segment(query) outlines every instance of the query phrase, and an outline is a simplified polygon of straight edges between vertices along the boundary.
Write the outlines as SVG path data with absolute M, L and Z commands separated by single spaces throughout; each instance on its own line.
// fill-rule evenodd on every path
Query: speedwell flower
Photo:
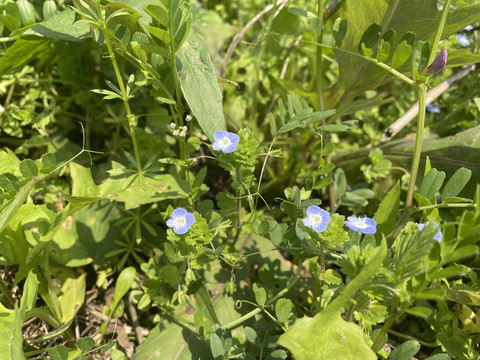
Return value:
M 437 242 L 441 242 L 442 240 L 442 234 L 440 230 L 435 234 L 434 238 Z M 419 230 L 421 230 L 427 225 L 431 222 L 429 221 L 425 224 L 421 223 L 417 225 Z M 434 223 L 434 228 L 439 228 L 439 225 L 435 222 L 432 221 L 433 225 Z
M 177 234 L 181 235 L 186 233 L 189 229 L 195 222 L 195 218 L 194 215 L 188 212 L 182 208 L 178 208 L 172 211 L 171 217 L 166 223 L 168 227 L 173 227 L 173 231 Z
M 444 48 L 437 56 L 432 63 L 427 69 L 429 73 L 437 73 L 443 70 L 446 65 L 447 61 L 448 54 L 446 50 Z
M 439 113 L 441 112 L 440 107 L 438 104 L 428 104 L 426 108 L 426 110 L 430 113 Z
M 371 218 L 366 217 L 359 217 L 349 216 L 345 222 L 345 225 L 349 228 L 355 231 L 365 234 L 375 234 L 376 232 L 376 228 L 377 224 L 376 221 Z
M 236 150 L 240 137 L 236 134 L 221 130 L 214 132 L 214 139 L 215 141 L 211 147 L 215 150 L 221 150 L 225 153 L 230 153 Z
M 468 39 L 465 35 L 460 34 L 458 35 L 457 35 L 456 39 L 461 45 L 465 47 L 470 45 L 470 41 Z
M 325 231 L 328 225 L 331 220 L 330 214 L 326 211 L 315 205 L 308 207 L 306 213 L 307 217 L 303 219 L 303 224 L 308 227 L 312 227 L 313 230 L 318 233 L 321 233 Z

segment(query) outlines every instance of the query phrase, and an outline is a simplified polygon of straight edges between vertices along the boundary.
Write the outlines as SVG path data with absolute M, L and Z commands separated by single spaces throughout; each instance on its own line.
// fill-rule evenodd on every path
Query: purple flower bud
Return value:
M 428 68 L 428 72 L 431 73 L 437 73 L 443 70 L 446 64 L 447 60 L 448 53 L 444 48 L 437 56 L 432 63 Z

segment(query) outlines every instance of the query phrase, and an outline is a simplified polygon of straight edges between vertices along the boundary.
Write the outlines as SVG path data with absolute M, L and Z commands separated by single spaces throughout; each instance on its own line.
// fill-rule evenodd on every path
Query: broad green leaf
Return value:
M 86 20 L 75 21 L 76 13 L 71 8 L 67 8 L 62 12 L 27 30 L 24 34 L 26 35 L 30 35 L 57 40 L 61 40 L 77 42 L 82 41 L 90 37 L 90 27 Z
M 458 169 L 448 181 L 444 188 L 442 192 L 442 200 L 453 197 L 457 196 L 463 189 L 471 178 L 472 171 L 464 167 Z
M 115 292 L 114 297 L 110 305 L 111 316 L 116 316 L 115 311 L 118 305 L 121 300 L 130 289 L 135 279 L 136 273 L 136 269 L 132 267 L 128 267 L 123 269 L 117 279 L 115 286 Z
M 375 235 L 376 241 L 379 242 L 384 235 L 387 239 L 391 235 L 395 228 L 395 225 L 398 217 L 398 213 L 400 201 L 400 195 L 401 191 L 400 186 L 400 182 L 397 182 L 387 194 L 379 205 L 378 209 L 373 218 L 377 223 L 377 231 Z
M 20 311 L 16 305 L 15 306 L 14 310 L 6 309 L 0 302 L 0 358 L 7 360 L 24 360 L 25 356 L 23 352 L 22 340 L 22 328 L 21 330 L 22 321 Z
M 346 19 L 348 23 L 348 31 L 342 42 L 342 48 L 352 52 L 357 52 L 361 43 L 360 39 L 367 28 L 373 23 L 378 24 L 383 30 L 393 30 L 396 34 L 396 39 L 400 39 L 408 32 L 413 32 L 416 36 L 416 40 L 433 43 L 435 32 L 442 14 L 437 8 L 437 0 L 426 0 L 417 2 L 407 1 L 401 1 L 349 0 L 340 7 L 335 15 L 342 19 Z M 342 105 L 367 90 L 373 90 L 378 86 L 394 79 L 395 77 L 379 67 L 360 58 L 339 51 L 335 51 L 336 56 L 339 63 L 339 77 L 337 83 L 325 92 L 325 108 L 338 108 L 340 98 Z M 452 34 L 473 23 L 480 18 L 480 4 L 460 6 L 449 12 L 441 39 L 445 39 Z M 405 65 L 398 69 L 406 74 L 411 70 Z M 396 40 L 395 44 L 391 44 L 391 49 L 395 49 L 400 41 Z M 312 101 L 317 101 L 315 96 L 311 96 Z
M 30 180 L 29 182 L 24 185 L 18 192 L 15 196 L 8 204 L 3 212 L 0 216 L 0 232 L 4 228 L 8 221 L 18 209 L 23 204 L 33 188 L 34 184 L 34 180 Z
M 77 277 L 74 275 L 66 278 L 62 284 L 61 289 L 61 293 L 58 299 L 60 305 L 62 317 L 62 324 L 70 322 L 74 318 L 76 314 L 83 304 L 85 299 L 86 283 L 86 273 L 83 273 Z
M 12 71 L 13 70 L 26 64 L 35 58 L 39 54 L 44 55 L 49 51 L 53 51 L 50 48 L 50 40 L 36 37 L 32 39 L 22 39 L 16 40 L 14 44 L 10 46 L 0 59 L 0 74 L 4 74 Z
M 377 358 L 374 352 L 365 342 L 362 329 L 356 324 L 352 322 L 347 322 L 342 319 L 340 315 L 340 311 L 322 311 L 313 318 L 305 317 L 297 320 L 278 340 L 278 344 L 287 348 L 291 351 L 296 360 L 327 360 L 336 359 L 340 353 L 342 360 L 376 360 Z
M 209 53 L 202 41 L 193 31 L 190 31 L 183 46 L 178 50 L 177 55 L 181 65 L 178 70 L 182 92 L 188 105 L 203 131 L 213 143 L 213 133 L 218 130 L 226 130 L 226 125 L 223 110 L 222 95 L 220 91 L 216 74 L 211 62 Z
M 33 160 L 29 159 L 25 159 L 20 163 L 19 167 L 20 171 L 24 177 L 28 178 L 37 176 L 38 174 L 38 168 L 36 164 Z
M 409 340 L 401 344 L 392 351 L 388 357 L 387 360 L 410 360 L 420 349 L 420 344 L 415 340 Z
M 37 298 L 37 294 L 39 282 L 35 274 L 31 270 L 28 275 L 23 289 L 23 293 L 20 301 L 20 305 L 19 309 L 20 313 L 20 318 L 22 322 L 25 320 L 25 316 L 27 312 L 34 308 Z

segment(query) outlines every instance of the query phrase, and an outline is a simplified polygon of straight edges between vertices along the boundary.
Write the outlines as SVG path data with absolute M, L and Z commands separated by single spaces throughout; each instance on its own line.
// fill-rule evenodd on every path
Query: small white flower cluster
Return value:
M 187 122 L 191 121 L 192 120 L 192 116 L 188 114 L 185 119 Z
M 170 125 L 170 128 L 175 129 L 173 132 L 173 135 L 176 136 L 184 137 L 186 136 L 187 128 L 186 126 L 181 126 L 177 129 L 174 128 L 176 128 L 176 124 L 172 122 Z

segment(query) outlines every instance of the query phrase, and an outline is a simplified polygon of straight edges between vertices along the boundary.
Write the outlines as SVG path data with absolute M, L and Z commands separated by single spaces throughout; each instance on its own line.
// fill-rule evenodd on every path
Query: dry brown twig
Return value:
M 440 84 L 431 90 L 426 94 L 426 104 L 428 105 L 436 99 L 451 87 L 451 85 L 465 77 L 473 71 L 477 67 L 474 65 L 469 65 Z M 404 115 L 399 118 L 386 129 L 383 134 L 381 141 L 384 142 L 388 141 L 399 132 L 413 119 L 418 115 L 418 101 L 412 105 L 412 106 Z

